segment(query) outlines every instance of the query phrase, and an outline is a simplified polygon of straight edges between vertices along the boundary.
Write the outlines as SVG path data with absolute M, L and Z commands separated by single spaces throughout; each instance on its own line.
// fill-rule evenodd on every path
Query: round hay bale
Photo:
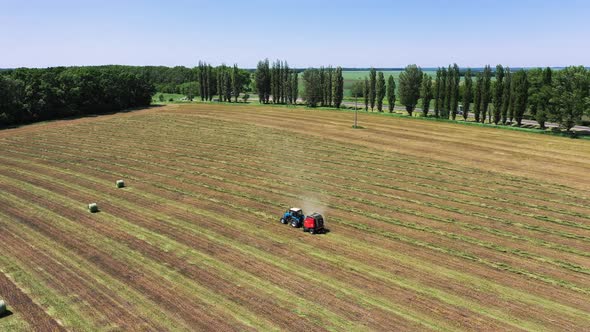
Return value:
M 117 188 L 121 188 L 125 187 L 125 184 L 123 180 L 117 180 L 116 182 L 116 186 Z
M 98 207 L 96 203 L 90 203 L 88 206 L 88 208 L 91 213 L 95 213 L 98 212 Z
M 0 316 L 4 315 L 6 312 L 6 305 L 4 301 L 2 300 L 0 300 Z

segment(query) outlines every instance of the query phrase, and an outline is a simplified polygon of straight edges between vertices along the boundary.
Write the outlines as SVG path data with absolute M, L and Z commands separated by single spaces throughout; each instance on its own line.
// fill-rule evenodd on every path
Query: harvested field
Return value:
M 0 298 L 7 300 L 12 314 L 0 319 L 0 330 L 139 330 L 273 330 L 316 331 L 415 330 L 469 331 L 527 330 L 582 331 L 590 324 L 590 142 L 536 134 L 359 113 L 359 122 L 365 129 L 353 130 L 352 113 L 288 108 L 186 104 L 92 118 L 38 124 L 0 131 L 0 243 Z M 329 234 L 311 235 L 278 223 L 279 216 L 291 205 L 325 214 Z M 97 202 L 101 213 L 88 213 L 87 202 Z M 112 183 L 121 178 L 131 185 L 120 190 Z

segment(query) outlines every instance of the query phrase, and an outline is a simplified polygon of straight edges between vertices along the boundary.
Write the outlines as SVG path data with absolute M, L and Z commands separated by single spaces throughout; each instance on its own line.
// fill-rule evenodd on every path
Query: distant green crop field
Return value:
M 343 71 L 344 83 L 344 96 L 349 97 L 352 95 L 350 90 L 355 81 L 363 81 L 365 77 L 369 78 L 369 71 Z M 390 75 L 393 75 L 397 85 L 398 84 L 399 76 L 402 71 L 400 70 L 396 70 L 394 71 L 383 71 L 386 80 L 386 82 Z M 430 75 L 434 78 L 437 71 L 423 71 Z

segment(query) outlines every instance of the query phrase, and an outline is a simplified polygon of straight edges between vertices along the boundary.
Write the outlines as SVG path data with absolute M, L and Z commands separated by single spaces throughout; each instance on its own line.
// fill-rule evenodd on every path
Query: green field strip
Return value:
M 30 267 L 26 264 L 5 255 L 0 255 L 0 263 L 2 267 L 0 272 L 10 277 L 17 286 L 24 291 L 40 306 L 45 309 L 46 313 L 51 317 L 57 319 L 65 326 L 77 331 L 92 331 L 95 327 L 89 316 L 81 314 L 80 309 L 77 304 L 73 303 L 71 297 L 56 292 L 43 282 L 39 276 L 43 276 L 50 279 L 53 276 L 48 275 L 43 271 Z
M 31 207 L 29 203 L 9 193 L 10 203 L 32 213 L 43 213 L 44 217 L 54 222 L 64 232 L 85 240 L 86 243 L 102 248 L 114 258 L 131 266 L 141 267 L 149 275 L 157 276 L 174 285 L 174 289 L 203 301 L 219 312 L 229 312 L 241 322 L 249 326 L 266 330 L 274 330 L 272 322 L 265 322 L 253 313 L 249 313 L 246 309 L 229 303 L 219 295 L 203 286 L 198 284 L 148 257 L 142 255 L 134 250 L 120 244 L 76 223 L 49 210 L 39 206 Z M 53 195 L 55 194 L 23 182 L 15 181 L 20 185 L 34 192 L 39 191 L 46 195 Z M 88 213 L 85 208 L 81 206 L 80 213 Z
M 24 318 L 22 314 L 13 312 L 10 316 L 0 318 L 0 331 L 23 332 L 28 332 L 33 330 L 33 329 Z
M 113 320 L 109 318 L 108 313 L 96 310 L 96 305 L 77 296 L 73 288 L 73 284 L 68 282 L 67 280 L 57 279 L 55 275 L 39 266 L 34 265 L 29 261 L 18 259 L 21 265 L 31 265 L 30 270 L 35 271 L 42 271 L 36 276 L 44 278 L 44 280 L 51 280 L 60 286 L 63 290 L 52 289 L 53 291 L 60 294 L 69 300 L 69 305 L 75 305 L 76 309 L 80 314 L 85 316 L 87 320 L 91 320 L 95 326 L 98 321 L 102 322 L 102 326 L 101 330 L 106 331 L 121 328 Z M 18 241 L 23 241 L 22 237 L 7 229 L 8 225 L 4 225 L 7 236 Z M 61 262 L 51 260 L 53 258 L 45 258 L 52 261 L 51 263 L 59 266 L 61 271 L 73 272 Z M 83 285 L 91 291 L 95 291 L 90 282 Z M 83 274 L 80 278 L 82 278 L 86 281 L 93 278 Z M 101 294 L 103 301 L 106 297 L 110 300 L 113 298 Z M 48 289 L 53 288 L 51 283 L 46 282 Z M 102 303 L 111 309 L 112 303 Z M 8 216 L 13 221 L 19 219 Z M 117 310 L 123 310 L 120 306 Z M 18 226 L 23 226 L 19 222 Z M 37 250 L 36 245 L 33 250 Z M 97 293 L 103 293 L 98 290 Z M 71 292 L 66 290 L 71 289 Z
M 450 300 L 445 301 L 445 302 L 456 305 L 458 301 L 456 299 L 452 301 Z M 431 293 L 436 293 L 440 291 L 430 291 L 430 290 L 427 292 L 423 294 L 426 295 L 434 295 Z M 467 308 L 472 308 L 475 306 L 471 303 L 465 304 L 466 309 Z M 420 289 L 417 285 L 413 288 L 409 288 L 415 291 L 421 292 L 420 291 Z M 488 309 L 482 308 L 481 311 L 489 314 L 489 312 L 485 311 Z M 510 316 L 506 316 L 501 320 L 504 321 L 508 317 Z M 148 197 L 151 199 L 155 199 L 157 197 Z M 226 222 L 230 223 L 232 221 L 230 220 Z M 494 315 L 492 318 L 496 318 Z M 519 324 L 520 327 L 523 324 Z M 233 223 L 235 224 L 235 220 Z M 353 264 L 355 263 L 351 263 L 349 264 Z M 310 250 L 312 249 L 311 247 Z
M 141 293 L 137 292 L 130 288 L 125 284 L 111 277 L 82 258 L 45 235 L 40 233 L 23 223 L 18 223 L 18 228 L 13 227 L 12 223 L 5 223 L 3 229 L 9 229 L 23 239 L 30 243 L 34 243 L 35 248 L 49 254 L 57 260 L 62 268 L 66 268 L 70 270 L 75 269 L 76 273 L 83 271 L 86 278 L 92 275 L 92 283 L 96 283 L 109 290 L 133 304 L 133 309 L 138 310 L 137 314 L 141 317 L 156 325 L 160 329 L 173 330 L 178 328 L 176 324 L 171 324 L 162 310 L 158 307 L 156 303 L 144 297 Z M 10 220 L 10 218 L 0 212 L 0 216 L 4 216 L 6 220 Z M 188 329 L 188 326 L 183 327 Z
M 580 288 L 573 283 L 562 280 L 556 280 L 547 276 L 512 267 L 504 263 L 495 263 L 494 266 L 506 266 L 505 270 L 528 276 L 541 281 L 550 282 L 551 284 L 558 285 L 577 291 L 581 291 L 585 293 L 590 291 L 584 288 Z M 367 215 L 361 210 L 352 210 L 344 206 L 340 206 L 328 205 L 330 207 L 349 212 L 353 212 L 360 215 L 364 215 L 370 218 L 391 223 L 395 225 L 415 229 L 417 230 L 434 232 L 427 228 L 419 229 L 422 227 L 405 223 L 398 220 L 392 220 L 389 218 L 375 214 Z M 172 177 L 173 178 L 192 185 L 200 186 L 220 192 L 224 192 L 229 194 L 241 196 L 245 198 L 253 199 L 252 197 L 238 193 L 225 190 L 222 188 L 205 185 L 191 181 L 187 181 L 178 177 Z M 452 239 L 460 239 L 465 241 L 465 239 L 452 233 L 441 233 L 438 235 L 444 235 Z M 575 264 L 569 265 L 564 263 L 561 267 L 575 270 L 578 268 Z M 301 199 L 300 197 L 283 192 L 279 192 L 280 195 L 294 197 Z M 267 200 L 254 199 L 264 204 L 275 203 Z M 500 252 L 506 252 L 490 245 L 490 249 Z M 159 176 L 166 177 L 171 177 L 167 175 L 160 173 L 153 173 Z M 119 165 L 123 167 L 134 169 L 133 167 L 126 165 Z M 257 188 L 262 190 L 273 191 L 267 188 Z M 474 244 L 479 244 L 479 240 L 475 240 Z M 132 160 L 135 162 L 143 162 L 140 160 Z M 244 184 L 239 184 L 245 186 L 253 186 Z M 115 165 L 118 163 L 110 163 Z M 135 170 L 141 171 L 139 168 Z

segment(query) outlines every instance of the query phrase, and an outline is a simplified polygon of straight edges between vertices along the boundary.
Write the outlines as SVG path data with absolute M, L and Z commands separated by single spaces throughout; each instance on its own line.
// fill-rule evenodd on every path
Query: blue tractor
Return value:
M 293 227 L 296 228 L 301 227 L 305 218 L 305 217 L 301 209 L 293 207 L 286 211 L 280 220 L 282 224 L 289 224 Z

